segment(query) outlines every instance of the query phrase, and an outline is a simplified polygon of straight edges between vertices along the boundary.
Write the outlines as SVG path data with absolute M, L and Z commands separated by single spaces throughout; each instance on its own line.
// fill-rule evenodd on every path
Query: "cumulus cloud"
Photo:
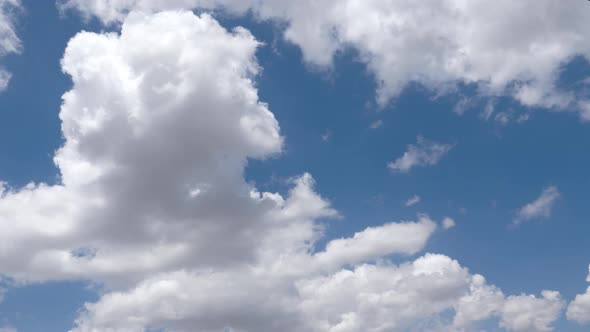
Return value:
M 585 293 L 576 295 L 575 299 L 570 303 L 567 309 L 567 319 L 570 320 L 575 321 L 581 324 L 586 324 L 590 323 L 590 287 L 588 287 Z
M 18 53 L 21 51 L 21 42 L 15 30 L 15 23 L 17 12 L 22 10 L 20 0 L 0 0 L 0 59 L 7 54 Z M 0 64 L 0 92 L 6 89 L 12 76 L 10 72 L 6 71 Z
M 107 23 L 121 22 L 130 10 L 155 11 L 166 9 L 191 8 L 222 9 L 238 15 L 252 11 L 258 19 L 285 23 L 284 38 L 301 47 L 305 61 L 318 66 L 332 67 L 334 56 L 348 48 L 353 48 L 375 77 L 378 86 L 377 101 L 382 106 L 395 97 L 411 82 L 417 82 L 438 94 L 454 92 L 459 83 L 476 85 L 480 96 L 510 96 L 523 105 L 544 107 L 554 110 L 577 111 L 584 120 L 590 119 L 588 107 L 590 97 L 583 91 L 565 91 L 557 88 L 560 68 L 578 54 L 590 60 L 590 49 L 586 42 L 590 36 L 586 24 L 590 19 L 586 2 L 576 1 L 566 6 L 551 0 L 529 0 L 516 2 L 509 0 L 496 1 L 493 9 L 485 0 L 466 1 L 450 0 L 430 2 L 406 0 L 402 1 L 376 0 L 367 1 L 349 0 L 329 1 L 245 0 L 60 0 L 62 10 L 74 9 L 88 16 L 95 16 Z
M 417 195 L 414 195 L 414 196 L 408 199 L 404 204 L 405 206 L 409 207 L 417 204 L 421 201 L 421 197 Z
M 90 280 L 105 286 L 97 303 L 87 303 L 76 321 L 72 332 L 141 332 L 151 328 L 178 331 L 248 331 L 357 332 L 398 331 L 435 324 L 445 331 L 457 326 L 466 327 L 492 317 L 501 317 L 506 328 L 547 331 L 555 318 L 548 310 L 560 299 L 556 292 L 543 292 L 543 298 L 527 296 L 520 302 L 508 297 L 448 256 L 431 254 L 408 258 L 406 263 L 393 264 L 387 256 L 419 254 L 438 227 L 426 214 L 413 221 L 392 222 L 366 229 L 348 237 L 321 242 L 325 227 L 321 220 L 339 215 L 315 189 L 313 177 L 307 173 L 295 178 L 287 194 L 261 192 L 243 178 L 248 159 L 262 159 L 281 154 L 283 143 L 279 125 L 266 104 L 259 100 L 254 80 L 259 70 L 254 54 L 260 43 L 243 27 L 228 31 L 207 14 L 196 15 L 189 11 L 167 11 L 155 14 L 136 12 L 126 15 L 119 34 L 82 32 L 70 39 L 62 61 L 63 71 L 72 77 L 73 88 L 64 95 L 60 115 L 65 142 L 53 158 L 62 175 L 58 184 L 31 184 L 19 189 L 3 183 L 0 189 L 0 274 L 21 283 L 55 280 Z
M 436 165 L 453 147 L 453 145 L 434 142 L 418 135 L 417 139 L 417 143 L 408 145 L 408 150 L 399 158 L 393 162 L 388 163 L 388 167 L 392 170 L 404 173 L 408 172 L 413 168 L 419 166 L 429 166 Z
M 552 331 L 553 327 L 551 325 L 560 315 L 565 305 L 559 293 L 554 291 L 543 291 L 541 299 L 531 295 L 527 295 L 511 296 L 507 298 L 503 309 L 500 326 L 513 331 Z
M 590 287 L 588 287 L 585 293 L 576 295 L 575 299 L 570 303 L 567 309 L 567 319 L 570 320 L 575 321 L 580 324 L 590 324 Z M 590 282 L 590 272 L 585 281 Z
M 513 221 L 514 224 L 520 224 L 520 223 L 535 219 L 546 219 L 550 217 L 555 203 L 560 197 L 561 195 L 557 187 L 551 186 L 544 189 L 540 196 L 534 201 L 525 205 L 518 210 L 515 217 Z

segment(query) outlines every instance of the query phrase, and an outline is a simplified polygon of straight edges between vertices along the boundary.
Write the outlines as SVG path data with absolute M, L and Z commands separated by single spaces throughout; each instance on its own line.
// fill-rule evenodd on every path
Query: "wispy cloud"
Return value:
M 429 140 L 421 136 L 417 136 L 417 143 L 408 145 L 408 150 L 403 155 L 395 161 L 388 164 L 388 167 L 393 170 L 404 173 L 409 172 L 414 166 L 431 166 L 437 164 L 454 146 L 450 144 L 437 143 Z
M 381 120 L 377 120 L 373 122 L 372 122 L 370 126 L 371 129 L 377 129 L 383 126 L 384 122 Z
M 532 202 L 525 205 L 518 210 L 514 219 L 513 220 L 513 224 L 519 224 L 530 220 L 537 219 L 545 219 L 550 217 L 552 212 L 553 207 L 556 201 L 561 195 L 557 187 L 551 186 L 544 189 L 540 196 Z
M 456 223 L 455 220 L 449 217 L 445 217 L 442 222 L 442 225 L 445 230 L 451 229 L 451 228 L 455 227 Z
M 405 205 L 405 206 L 409 207 L 417 204 L 421 201 L 421 197 L 417 195 L 414 195 L 414 196 L 410 198 L 404 203 Z
M 327 142 L 331 139 L 333 135 L 332 131 L 328 129 L 321 135 L 321 138 L 323 142 Z

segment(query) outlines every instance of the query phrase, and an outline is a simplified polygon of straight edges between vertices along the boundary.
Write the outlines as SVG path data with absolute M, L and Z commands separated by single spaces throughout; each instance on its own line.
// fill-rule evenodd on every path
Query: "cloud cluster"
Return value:
M 90 280 L 105 286 L 99 301 L 86 304 L 71 332 L 139 332 L 151 329 L 178 331 L 270 331 L 336 332 L 429 330 L 433 331 L 466 330 L 483 320 L 498 319 L 503 328 L 514 331 L 549 331 L 564 305 L 557 292 L 543 291 L 541 299 L 531 295 L 508 296 L 446 255 L 428 254 L 394 265 L 388 256 L 407 257 L 421 252 L 439 225 L 424 214 L 416 220 L 395 222 L 368 228 L 348 237 L 320 242 L 324 232 L 321 220 L 338 214 L 315 190 L 311 174 L 297 176 L 287 194 L 260 192 L 242 176 L 249 158 L 265 159 L 281 153 L 283 145 L 279 125 L 267 105 L 259 100 L 254 79 L 259 69 L 254 55 L 259 44 L 243 27 L 228 31 L 207 14 L 196 15 L 189 11 L 166 11 L 155 14 L 134 12 L 124 18 L 120 33 L 80 32 L 68 42 L 61 67 L 74 80 L 72 89 L 64 94 L 60 115 L 65 142 L 54 157 L 62 178 L 58 185 L 32 184 L 16 189 L 3 184 L 0 191 L 0 274 L 22 283 L 55 280 Z M 118 11 L 109 6 L 132 4 L 136 1 L 85 2 L 118 19 Z M 424 155 L 420 141 L 413 154 L 418 163 L 433 163 L 431 153 Z M 441 149 L 425 144 L 427 152 L 440 153 Z
M 251 11 L 260 19 L 285 22 L 284 38 L 301 47 L 306 62 L 323 67 L 331 67 L 335 55 L 349 47 L 357 51 L 359 60 L 365 63 L 374 76 L 378 87 L 378 103 L 383 106 L 398 95 L 411 82 L 417 82 L 438 94 L 454 92 L 458 84 L 474 84 L 482 97 L 510 96 L 523 105 L 545 107 L 553 110 L 576 111 L 582 119 L 590 120 L 590 97 L 583 91 L 565 91 L 557 88 L 561 67 L 577 55 L 590 59 L 590 49 L 587 43 L 590 34 L 585 27 L 590 18 L 586 1 L 574 1 L 566 5 L 550 0 L 529 0 L 516 2 L 509 0 L 496 1 L 492 9 L 488 1 L 446 0 L 442 1 L 342 0 L 323 1 L 245 0 L 60 0 L 62 10 L 75 9 L 89 16 L 96 16 L 106 23 L 121 22 L 130 10 L 155 11 L 166 9 L 193 8 L 220 9 L 239 14 Z
M 20 0 L 0 0 L 0 59 L 4 56 L 11 53 L 19 53 L 21 50 L 21 42 L 16 33 L 15 28 L 16 13 L 21 10 Z M 8 85 L 12 75 L 0 66 L 0 92 L 6 89 Z
M 401 157 L 394 161 L 389 163 L 388 166 L 391 170 L 404 173 L 408 172 L 413 168 L 419 166 L 429 166 L 436 165 L 453 147 L 453 145 L 449 144 L 438 143 L 427 139 L 421 136 L 418 136 L 416 145 L 409 144 L 406 152 Z

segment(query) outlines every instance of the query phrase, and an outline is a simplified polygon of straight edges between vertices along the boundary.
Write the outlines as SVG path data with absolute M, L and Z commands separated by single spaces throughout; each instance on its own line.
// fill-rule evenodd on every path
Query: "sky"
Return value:
M 300 331 L 304 332 L 493 331 L 587 331 L 590 326 L 589 254 L 590 138 L 590 6 L 587 1 L 475 1 L 337 0 L 328 1 L 238 0 L 62 0 L 58 1 L 0 0 L 0 332 L 197 332 Z

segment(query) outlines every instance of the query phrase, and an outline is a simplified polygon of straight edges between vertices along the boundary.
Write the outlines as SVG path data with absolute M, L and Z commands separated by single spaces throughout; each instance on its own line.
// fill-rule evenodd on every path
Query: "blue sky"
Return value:
M 443 254 L 457 261 L 471 273 L 482 275 L 506 295 L 539 294 L 544 290 L 558 290 L 563 302 L 558 318 L 546 325 L 557 331 L 583 331 L 588 327 L 566 317 L 567 305 L 586 289 L 590 247 L 586 238 L 589 233 L 590 156 L 587 152 L 590 135 L 587 123 L 573 104 L 550 106 L 544 100 L 530 106 L 507 91 L 491 96 L 478 90 L 477 83 L 460 82 L 452 89 L 438 91 L 424 82 L 410 82 L 384 105 L 377 103 L 379 72 L 372 68 L 361 48 L 350 47 L 336 53 L 330 66 L 320 66 L 305 58 L 305 47 L 285 37 L 283 24 L 263 18 L 264 14 L 231 15 L 218 8 L 213 16 L 223 28 L 246 27 L 262 45 L 254 52 L 260 70 L 255 79 L 259 100 L 265 103 L 277 119 L 284 142 L 279 152 L 263 153 L 264 158 L 248 157 L 243 180 L 261 192 L 277 192 L 287 198 L 295 178 L 307 171 L 316 180 L 314 189 L 340 216 L 318 211 L 313 223 L 325 226 L 324 236 L 317 240 L 310 252 L 322 252 L 331 240 L 352 238 L 356 232 L 393 222 L 414 221 L 425 213 L 437 223 L 449 216 L 457 225 L 445 231 L 440 225 L 419 250 L 392 251 L 362 260 L 372 264 L 404 264 L 429 253 Z M 85 19 L 74 9 L 61 16 L 53 2 L 23 1 L 14 28 L 23 45 L 22 52 L 0 58 L 0 64 L 13 75 L 6 90 L 0 92 L 0 178 L 17 192 L 29 182 L 57 185 L 63 182 L 52 155 L 65 143 L 59 114 L 64 92 L 78 88 L 60 64 L 68 40 L 81 30 L 94 32 L 119 31 L 119 23 L 103 25 L 98 18 Z M 12 260 L 5 260 L 5 291 L 0 306 L 0 325 L 24 332 L 72 330 L 84 311 L 84 302 L 99 302 L 111 292 L 131 292 L 135 285 L 163 273 L 175 273 L 167 270 L 145 272 L 135 280 L 123 282 L 114 277 L 63 274 L 12 266 Z M 575 48 L 564 63 L 557 62 L 557 77 L 551 89 L 574 94 L 581 101 L 587 93 L 590 65 Z M 418 136 L 451 149 L 430 165 L 412 167 L 408 172 L 399 172 L 386 167 L 417 143 Z M 535 213 L 519 225 L 514 222 L 522 208 L 538 199 L 546 188 L 554 186 L 560 196 L 548 204 L 546 215 Z M 541 325 L 498 325 L 498 321 L 511 319 L 501 312 L 473 325 L 492 331 L 544 331 Z M 187 332 L 184 323 L 165 320 L 144 326 Z M 430 312 L 426 318 L 419 316 L 408 326 L 393 327 L 385 331 L 428 330 L 417 322 L 434 319 Z M 0 211 L 0 224 L 17 223 L 21 221 L 4 207 Z M 248 330 L 228 314 L 225 327 Z M 72 331 L 106 331 L 107 326 L 95 322 L 95 330 L 78 329 Z M 178 270 L 190 271 L 201 269 L 185 262 Z M 196 331 L 223 331 L 209 324 Z M 416 195 L 421 199 L 410 207 L 404 202 Z M 494 114 L 486 119 L 484 111 L 493 104 Z M 464 112 L 457 112 L 457 105 L 470 101 Z M 586 46 L 590 44 L 590 35 L 580 32 Z M 1 248 L 5 256 L 22 254 Z M 352 262 L 341 269 L 351 269 L 362 262 Z M 209 10 L 195 7 L 185 8 L 200 13 Z M 110 239 L 98 238 L 95 243 L 109 244 Z M 449 311 L 435 312 L 444 320 Z M 209 139 L 195 131 L 195 139 Z M 128 324 L 119 331 L 134 331 Z M 204 105 L 189 105 L 197 111 Z M 512 116 L 506 122 L 499 114 Z M 198 250 L 195 255 L 209 255 Z M 105 147 L 113 142 L 105 139 Z

